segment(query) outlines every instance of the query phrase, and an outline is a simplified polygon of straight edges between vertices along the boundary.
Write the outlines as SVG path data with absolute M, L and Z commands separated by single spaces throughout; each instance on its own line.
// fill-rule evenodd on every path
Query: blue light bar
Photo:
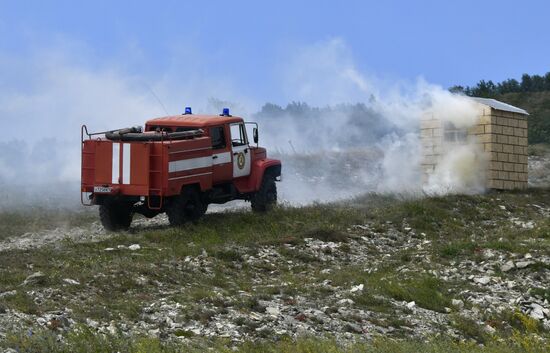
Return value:
M 185 107 L 185 113 L 184 113 L 185 115 L 190 114 L 192 114 L 192 110 L 191 107 Z
M 222 115 L 225 116 L 229 116 L 230 114 L 229 108 L 223 108 Z

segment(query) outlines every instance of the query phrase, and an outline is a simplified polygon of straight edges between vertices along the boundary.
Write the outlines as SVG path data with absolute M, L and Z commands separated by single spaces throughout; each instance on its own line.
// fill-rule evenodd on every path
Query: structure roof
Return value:
M 473 99 L 479 103 L 486 105 L 494 109 L 504 111 L 512 112 L 527 115 L 529 115 L 528 112 L 522 109 L 503 102 L 493 99 L 484 98 L 476 97 L 472 97 L 472 99 Z
M 191 114 L 187 115 L 180 115 L 161 117 L 153 119 L 148 120 L 147 123 L 149 125 L 163 125 L 178 126 L 195 127 L 199 128 L 202 127 L 222 125 L 228 123 L 234 123 L 243 122 L 242 118 L 234 116 L 205 115 L 198 115 Z

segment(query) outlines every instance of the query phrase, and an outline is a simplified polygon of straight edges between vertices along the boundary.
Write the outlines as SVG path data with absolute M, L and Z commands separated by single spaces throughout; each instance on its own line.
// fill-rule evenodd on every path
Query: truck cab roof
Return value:
M 234 116 L 206 115 L 184 114 L 186 115 L 179 115 L 160 117 L 146 121 L 146 125 L 151 126 L 151 125 L 158 126 L 178 126 L 198 128 L 203 128 L 227 124 L 244 122 L 242 118 Z

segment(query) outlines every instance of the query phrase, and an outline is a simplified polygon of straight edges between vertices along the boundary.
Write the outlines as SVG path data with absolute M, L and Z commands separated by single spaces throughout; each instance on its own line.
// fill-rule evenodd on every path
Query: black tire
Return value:
M 133 217 L 133 213 L 131 207 L 122 203 L 113 202 L 109 202 L 99 206 L 99 212 L 100 220 L 104 228 L 109 231 L 114 231 L 127 230 L 130 226 Z
M 277 201 L 277 191 L 275 179 L 274 175 L 270 173 L 265 173 L 260 188 L 251 198 L 251 206 L 253 211 L 258 212 L 264 212 L 268 211 L 274 207 Z
M 196 189 L 188 188 L 183 190 L 182 194 L 173 198 L 167 206 L 166 211 L 169 221 L 172 226 L 180 226 L 189 221 L 197 221 L 206 212 L 207 206 Z

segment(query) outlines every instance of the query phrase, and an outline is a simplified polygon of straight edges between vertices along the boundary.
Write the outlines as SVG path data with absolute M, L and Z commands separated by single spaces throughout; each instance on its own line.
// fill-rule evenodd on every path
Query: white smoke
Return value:
M 278 85 L 286 102 L 296 101 L 322 108 L 312 119 L 301 119 L 299 112 L 286 112 L 276 120 L 257 115 L 260 125 L 260 143 L 283 159 L 284 182 L 280 184 L 282 198 L 292 203 L 333 200 L 369 192 L 420 192 L 422 188 L 420 166 L 421 152 L 418 134 L 419 121 L 427 110 L 461 127 L 473 124 L 471 107 L 466 98 L 452 95 L 441 87 L 429 84 L 420 78 L 415 82 L 397 82 L 362 73 L 355 63 L 351 50 L 342 39 L 337 38 L 307 46 L 290 55 L 276 76 L 282 78 Z M 48 51 L 37 51 L 23 57 L 12 57 L 0 54 L 0 74 L 4 79 L 0 86 L 0 114 L 5 132 L 0 138 L 0 189 L 14 189 L 12 185 L 24 185 L 27 190 L 44 183 L 61 185 L 60 189 L 35 187 L 42 194 L 60 192 L 78 201 L 78 186 L 80 175 L 80 125 L 86 123 L 93 131 L 104 130 L 140 124 L 152 117 L 181 113 L 185 105 L 191 105 L 196 113 L 215 113 L 223 106 L 230 106 L 234 114 L 249 118 L 260 108 L 257 102 L 271 101 L 270 97 L 250 97 L 239 94 L 241 86 L 229 76 L 222 79 L 207 76 L 208 67 L 200 67 L 200 60 L 185 61 L 187 54 L 175 58 L 162 76 L 153 77 L 125 72 L 122 64 L 105 67 L 91 65 L 77 56 L 78 49 L 53 47 Z M 452 157 L 441 164 L 440 180 L 456 185 L 455 161 L 468 164 L 468 158 Z M 361 120 L 348 105 L 360 102 L 370 120 Z M 461 168 L 466 178 L 468 168 Z M 69 193 L 66 185 L 72 185 Z
M 489 158 L 484 150 L 483 145 L 479 143 L 475 135 L 468 134 L 463 141 L 458 143 L 446 141 L 443 131 L 440 137 L 441 145 L 441 150 L 434 173 L 430 175 L 427 182 L 424 186 L 424 191 L 430 194 L 439 194 L 458 193 L 475 194 L 484 192 L 486 187 L 486 181 Z M 449 124 L 454 128 L 466 132 L 477 125 L 482 109 L 478 103 L 467 97 L 437 90 L 432 90 L 434 101 L 429 110 L 424 114 L 424 118 L 428 115 L 441 121 L 442 128 Z
M 370 131 L 383 126 L 391 130 L 385 136 L 375 139 L 365 138 L 364 144 L 357 144 L 365 152 L 365 164 L 357 166 L 353 172 L 340 168 L 339 178 L 349 182 L 342 192 L 333 192 L 343 188 L 334 186 L 334 170 L 326 169 L 320 170 L 311 181 L 315 186 L 315 191 L 310 193 L 304 201 L 333 199 L 367 192 L 428 193 L 470 193 L 483 191 L 486 160 L 475 141 L 471 140 L 465 145 L 455 148 L 447 147 L 442 154 L 436 172 L 430 179 L 428 185 L 423 185 L 421 168 L 422 150 L 419 135 L 420 121 L 427 114 L 453 124 L 456 128 L 466 129 L 475 125 L 479 114 L 479 106 L 469 98 L 453 94 L 439 86 L 431 84 L 420 78 L 414 83 L 396 82 L 362 74 L 355 64 L 350 50 L 341 39 L 333 39 L 302 49 L 289 63 L 284 86 L 287 90 L 286 97 L 314 103 L 318 106 L 331 105 L 344 102 L 363 102 L 373 114 L 383 117 L 375 126 L 353 126 L 351 116 L 345 113 L 331 114 L 319 114 L 312 125 L 288 124 L 297 117 L 285 117 L 280 126 L 287 126 L 277 132 L 278 139 L 284 141 L 283 134 L 293 141 L 292 150 L 305 151 L 312 148 L 318 151 L 339 151 L 343 156 L 348 152 L 336 142 L 353 140 L 358 135 L 366 135 Z M 301 189 L 300 196 L 304 196 L 304 187 L 289 184 L 283 186 L 283 195 L 291 194 L 290 198 L 296 195 L 292 190 Z M 379 159 L 366 158 L 376 153 Z M 307 131 L 315 131 L 314 136 L 308 136 Z M 356 175 L 361 175 L 361 182 L 356 181 Z
M 473 194 L 482 193 L 485 189 L 486 168 L 488 161 L 487 157 L 481 147 L 473 141 L 464 145 L 457 146 L 442 155 L 434 173 L 429 178 L 424 190 L 430 194 L 462 193 Z

